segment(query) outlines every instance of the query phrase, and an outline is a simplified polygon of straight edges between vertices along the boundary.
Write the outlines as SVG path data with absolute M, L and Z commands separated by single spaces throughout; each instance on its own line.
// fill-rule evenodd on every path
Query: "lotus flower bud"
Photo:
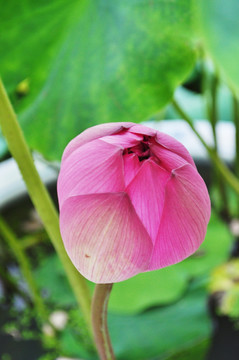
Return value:
M 97 283 L 110 283 L 122 281 L 142 272 L 163 268 L 181 261 L 196 251 L 204 239 L 210 215 L 210 201 L 207 189 L 203 180 L 199 174 L 190 155 L 183 145 L 170 136 L 144 126 L 131 123 L 110 123 L 96 126 L 86 130 L 70 142 L 64 152 L 58 182 L 58 193 L 60 212 L 60 229 L 66 250 L 71 260 L 80 273 L 90 280 Z

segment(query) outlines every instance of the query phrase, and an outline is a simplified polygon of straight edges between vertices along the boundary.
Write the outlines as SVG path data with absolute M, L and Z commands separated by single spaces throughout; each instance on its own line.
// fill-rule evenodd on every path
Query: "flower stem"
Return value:
M 73 291 L 80 306 L 86 323 L 91 335 L 90 306 L 91 303 L 89 290 L 85 280 L 77 271 L 70 261 L 64 248 L 60 233 L 58 215 L 55 207 L 49 195 L 47 190 L 42 182 L 34 164 L 31 154 L 26 142 L 22 131 L 18 123 L 16 116 L 3 85 L 3 84 L 0 78 L 0 124 L 3 134 L 7 140 L 10 152 L 15 159 L 17 163 L 27 187 L 32 201 L 43 223 L 56 251 L 62 263 Z
M 214 165 L 218 170 L 221 175 L 231 188 L 239 195 L 239 181 L 235 175 L 231 172 L 218 156 L 214 149 L 208 145 L 195 128 L 192 120 L 184 111 L 176 101 L 174 98 L 172 102 L 174 107 L 180 115 L 189 125 L 206 149 Z
M 107 310 L 109 298 L 112 288 L 113 284 L 96 284 L 92 304 L 92 320 L 94 337 L 98 352 L 100 356 L 101 360 L 114 360 L 115 358 L 108 331 L 107 322 Z

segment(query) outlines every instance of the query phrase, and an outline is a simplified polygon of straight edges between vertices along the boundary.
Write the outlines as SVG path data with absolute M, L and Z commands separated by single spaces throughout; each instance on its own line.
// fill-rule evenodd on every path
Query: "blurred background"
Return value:
M 158 271 L 142 274 L 114 286 L 109 303 L 109 327 L 117 360 L 239 360 L 239 210 L 238 191 L 226 180 L 215 156 L 225 165 L 231 175 L 239 176 L 239 112 L 238 97 L 239 75 L 239 3 L 235 0 L 173 0 L 169 1 L 155 0 L 97 0 L 93 1 L 59 0 L 37 2 L 32 0 L 0 2 L 0 73 L 33 155 L 36 166 L 56 205 L 56 182 L 62 153 L 69 140 L 88 127 L 105 122 L 128 121 L 144 123 L 175 137 L 187 147 L 208 187 L 212 203 L 212 214 L 205 241 L 197 252 L 183 262 Z M 10 155 L 4 137 L 0 135 L 0 360 L 49 360 L 78 359 L 93 360 L 97 358 L 83 319 L 59 259 L 30 200 L 14 159 Z M 95 285 L 88 282 L 92 293 Z

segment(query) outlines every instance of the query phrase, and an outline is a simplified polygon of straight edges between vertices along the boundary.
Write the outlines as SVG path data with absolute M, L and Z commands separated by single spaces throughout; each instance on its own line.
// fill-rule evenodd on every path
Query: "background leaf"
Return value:
M 29 144 L 50 159 L 60 159 L 63 149 L 69 140 L 87 127 L 103 122 L 118 121 L 141 121 L 154 114 L 169 101 L 176 86 L 184 80 L 191 70 L 195 60 L 194 52 L 189 35 L 192 31 L 192 23 L 191 0 L 164 1 L 160 0 L 123 0 L 69 1 L 63 0 L 50 2 L 44 1 L 38 2 L 25 0 L 20 3 L 11 1 L 6 4 L 0 15 L 0 48 L 4 50 L 0 59 L 0 69 L 14 105 L 20 117 Z
M 208 349 L 209 339 L 211 327 L 207 312 L 207 293 L 205 287 L 204 281 L 200 280 L 192 284 L 182 299 L 175 303 L 164 307 L 155 308 L 143 313 L 136 315 L 123 315 L 109 313 L 108 320 L 110 332 L 117 359 L 122 360 L 187 360 L 194 358 L 198 360 L 203 360 Z M 97 360 L 95 356 L 90 354 L 82 345 L 82 341 L 80 331 L 77 331 L 73 329 L 66 329 L 61 335 L 61 352 L 67 356 L 76 357 L 80 356 L 89 360 Z
M 109 309 L 114 312 L 121 313 L 137 313 L 148 308 L 148 307 L 166 304 L 173 302 L 179 299 L 187 289 L 188 281 L 188 277 L 186 273 L 182 271 L 177 271 L 174 266 L 155 271 L 143 273 L 123 282 L 114 284 L 113 290 L 110 298 Z
M 209 344 L 210 342 L 208 338 L 206 338 L 197 342 L 196 342 L 182 351 L 176 352 L 168 357 L 165 358 L 165 360 L 190 360 L 194 359 L 199 360 L 204 360 L 206 359 L 206 355 L 208 351 Z
M 155 309 L 140 315 L 136 316 L 109 315 L 109 326 L 112 340 L 115 352 L 118 359 L 137 360 L 166 359 L 171 355 L 192 347 L 208 338 L 210 331 L 210 326 L 206 308 L 206 293 L 203 284 L 197 283 L 191 287 L 186 296 L 175 304 L 159 309 Z

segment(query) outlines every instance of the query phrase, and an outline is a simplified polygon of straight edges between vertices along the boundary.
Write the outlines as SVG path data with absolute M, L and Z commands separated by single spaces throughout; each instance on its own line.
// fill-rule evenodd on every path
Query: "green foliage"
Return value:
M 190 285 L 184 296 L 176 302 L 170 305 L 149 310 L 143 313 L 123 315 L 109 312 L 109 327 L 111 336 L 117 359 L 137 360 L 170 359 L 176 358 L 181 360 L 190 359 L 190 355 L 197 354 L 204 354 L 207 349 L 207 341 L 209 337 L 210 329 L 209 320 L 207 316 L 206 303 L 207 293 L 205 288 L 204 281 L 198 281 Z M 81 357 L 88 360 L 97 360 L 82 337 L 84 331 L 81 327 L 81 320 L 75 309 L 70 312 L 71 324 L 59 334 L 60 353 L 66 356 L 77 357 Z M 183 323 L 183 327 L 178 325 Z M 74 323 L 78 326 L 73 327 Z M 197 360 L 201 359 L 198 355 Z
M 92 360 L 93 359 L 97 359 L 97 357 L 91 354 L 86 348 L 82 342 L 82 340 L 80 334 L 75 330 L 67 328 L 64 332 L 63 331 L 60 337 L 61 350 L 62 354 L 66 355 L 67 356 L 72 356 L 79 357 L 83 359 L 88 359 Z
M 238 65 L 239 59 L 239 44 L 238 40 L 239 36 L 239 24 L 238 20 L 239 6 L 238 0 L 229 0 L 225 2 L 224 0 L 201 0 L 197 2 L 200 8 L 199 14 L 200 32 L 208 50 L 215 62 L 220 68 L 230 84 L 238 94 L 239 88 L 239 69 Z
M 121 1 L 97 0 L 67 1 L 63 0 L 50 2 L 29 0 L 20 3 L 12 1 L 5 4 L 0 14 L 1 52 L 0 69 L 15 108 L 20 115 L 20 119 L 30 146 L 41 152 L 50 159 L 59 159 L 65 146 L 69 140 L 87 127 L 103 122 L 118 121 L 142 121 L 159 111 L 170 99 L 176 86 L 184 80 L 192 68 L 195 60 L 193 46 L 189 37 L 192 33 L 192 10 L 191 0 L 166 1 L 156 0 L 152 1 L 144 0 Z
M 208 349 L 209 341 L 208 339 L 203 339 L 205 340 L 199 341 L 200 342 L 194 344 L 186 349 L 166 358 L 165 360 L 190 360 L 194 359 L 199 360 L 205 360 L 206 356 L 205 358 Z
M 59 307 L 66 305 L 74 305 L 76 304 L 74 296 L 66 278 L 64 271 L 59 259 L 55 253 L 54 255 L 46 257 L 42 261 L 40 266 L 35 270 L 34 276 L 39 288 L 41 288 L 46 299 L 53 304 L 55 304 Z
M 186 273 L 182 271 L 177 271 L 174 266 L 172 266 L 157 271 L 149 272 L 137 275 L 138 276 L 122 282 L 114 284 L 109 303 L 109 309 L 114 312 L 119 312 L 132 314 L 133 313 L 137 313 L 149 307 L 171 303 L 180 298 L 186 290 L 188 277 Z
M 210 328 L 206 310 L 206 293 L 203 284 L 197 283 L 190 287 L 190 288 L 185 296 L 181 300 L 174 304 L 169 306 L 153 310 L 137 315 L 129 315 L 125 316 L 114 314 L 109 314 L 109 327 L 114 348 L 116 353 L 117 359 L 138 360 L 168 359 L 169 356 L 184 350 L 192 348 L 195 344 L 204 341 L 208 338 L 210 332 Z

